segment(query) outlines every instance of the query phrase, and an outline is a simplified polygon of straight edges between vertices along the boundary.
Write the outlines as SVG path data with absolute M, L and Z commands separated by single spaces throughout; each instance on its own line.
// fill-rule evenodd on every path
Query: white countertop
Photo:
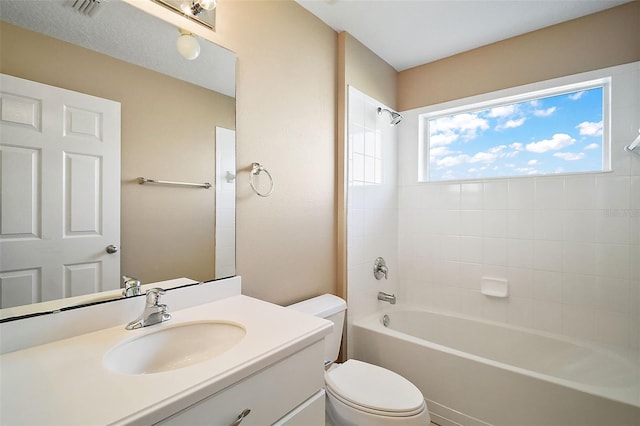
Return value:
M 171 321 L 128 332 L 122 325 L 6 354 L 0 357 L 0 421 L 1 425 L 28 424 L 38 425 L 55 424 L 74 425 L 142 423 L 149 424 L 156 422 L 250 375 L 322 338 L 331 331 L 332 322 L 310 316 L 242 295 L 238 295 L 210 303 L 172 312 Z M 112 372 L 103 367 L 102 358 L 112 348 L 125 341 L 172 326 L 196 320 L 230 321 L 242 324 L 247 332 L 244 339 L 228 351 L 212 359 L 176 370 L 152 374 L 128 375 Z

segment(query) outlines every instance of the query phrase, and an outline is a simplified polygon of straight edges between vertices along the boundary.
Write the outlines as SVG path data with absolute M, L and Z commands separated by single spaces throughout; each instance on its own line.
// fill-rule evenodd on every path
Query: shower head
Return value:
M 378 106 L 377 111 L 378 115 L 382 115 L 382 112 L 385 111 L 390 114 L 391 118 L 390 122 L 390 126 L 395 126 L 401 122 L 403 118 L 404 117 L 400 114 L 396 112 L 391 111 L 387 109 L 384 109 Z

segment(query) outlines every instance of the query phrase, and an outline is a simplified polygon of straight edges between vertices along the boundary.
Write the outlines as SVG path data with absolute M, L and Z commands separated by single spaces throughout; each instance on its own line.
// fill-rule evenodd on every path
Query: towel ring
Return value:
M 250 185 L 253 190 L 257 195 L 262 197 L 266 197 L 270 196 L 273 191 L 274 187 L 274 183 L 273 178 L 269 172 L 263 166 L 256 162 L 252 163 L 252 168 L 250 176 Z M 254 177 L 260 174 L 261 172 L 265 172 L 269 178 L 270 182 L 270 189 L 265 193 L 261 193 L 256 187 L 254 183 Z

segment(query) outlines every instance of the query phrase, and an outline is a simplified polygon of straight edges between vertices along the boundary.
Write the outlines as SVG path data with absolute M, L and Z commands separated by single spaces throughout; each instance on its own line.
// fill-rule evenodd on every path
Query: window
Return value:
M 601 80 L 532 92 L 420 115 L 422 149 L 422 181 L 437 181 L 504 177 L 602 171 L 609 169 L 608 148 L 608 107 L 609 79 Z

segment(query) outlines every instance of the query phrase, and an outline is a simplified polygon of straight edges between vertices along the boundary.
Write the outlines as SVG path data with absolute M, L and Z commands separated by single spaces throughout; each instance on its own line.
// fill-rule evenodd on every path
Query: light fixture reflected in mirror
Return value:
M 209 11 L 214 9 L 216 6 L 216 0 L 188 0 L 183 3 L 181 7 L 184 12 L 192 14 L 193 16 L 197 16 L 205 10 Z
M 178 51 L 185 59 L 190 60 L 194 60 L 199 56 L 200 52 L 200 45 L 198 41 L 193 34 L 183 29 L 179 29 L 180 35 L 177 40 L 176 46 Z
M 212 30 L 215 28 L 215 16 L 217 0 L 150 0 L 169 9 L 188 19 L 198 23 Z

